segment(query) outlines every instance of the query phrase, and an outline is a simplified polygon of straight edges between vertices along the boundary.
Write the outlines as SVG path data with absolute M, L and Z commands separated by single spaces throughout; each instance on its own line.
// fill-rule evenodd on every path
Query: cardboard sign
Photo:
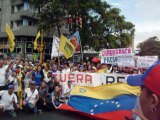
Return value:
M 132 49 L 130 48 L 121 48 L 117 49 L 106 49 L 102 50 L 101 55 L 101 63 L 112 64 L 117 64 L 118 63 L 117 58 L 116 56 L 119 55 L 124 55 L 131 54 L 132 53 Z
M 118 55 L 116 56 L 118 65 L 120 67 L 135 67 L 135 61 L 134 54 L 126 54 L 122 55 Z
M 147 68 L 151 66 L 152 64 L 158 60 L 158 56 L 138 56 L 137 63 L 137 67 L 140 68 Z

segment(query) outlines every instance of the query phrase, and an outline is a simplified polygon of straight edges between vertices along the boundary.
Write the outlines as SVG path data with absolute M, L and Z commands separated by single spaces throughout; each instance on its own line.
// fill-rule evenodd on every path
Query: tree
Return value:
M 100 45 L 104 45 L 107 47 L 111 48 L 124 47 L 128 47 L 130 44 L 134 34 L 134 25 L 130 22 L 125 21 L 125 17 L 122 15 L 120 15 L 120 9 L 116 8 L 113 7 L 106 2 L 102 2 L 101 0 L 34 0 L 33 3 L 37 8 L 41 8 L 39 10 L 38 17 L 40 18 L 39 23 L 40 28 L 42 28 L 46 31 L 50 32 L 55 30 L 58 29 L 60 35 L 60 27 L 66 23 L 68 22 L 68 23 L 70 27 L 70 34 L 71 34 L 78 30 L 80 31 L 82 45 L 88 45 L 98 50 L 99 50 L 100 46 Z M 80 23 L 77 21 L 81 19 L 82 20 Z
M 158 55 L 160 59 L 160 41 L 157 36 L 153 36 L 155 37 L 151 37 L 146 40 L 145 41 L 138 44 L 137 48 L 141 49 L 140 50 L 140 55 L 145 56 L 147 56 Z

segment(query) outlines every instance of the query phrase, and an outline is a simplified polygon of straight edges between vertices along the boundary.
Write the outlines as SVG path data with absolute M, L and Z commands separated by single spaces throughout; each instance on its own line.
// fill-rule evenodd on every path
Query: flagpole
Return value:
M 44 33 L 43 28 L 42 31 L 41 39 L 40 50 L 40 63 L 44 62 L 43 61 L 43 45 Z
M 83 62 L 83 51 L 81 42 L 81 38 L 80 41 L 81 50 L 82 60 L 82 64 Z M 78 30 L 78 32 L 79 32 L 79 31 Z M 80 35 L 79 34 L 79 36 L 80 36 Z

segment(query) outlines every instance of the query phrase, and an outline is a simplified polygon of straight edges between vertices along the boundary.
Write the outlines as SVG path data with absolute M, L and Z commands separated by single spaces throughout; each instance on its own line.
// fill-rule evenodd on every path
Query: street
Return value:
M 20 112 L 18 113 L 16 118 L 12 118 L 5 112 L 2 113 L 1 111 L 0 116 L 0 120 L 93 120 L 90 118 L 86 117 L 74 112 L 70 112 L 58 110 L 59 111 L 47 112 L 42 113 L 44 114 L 34 116 L 32 113 L 28 113 Z

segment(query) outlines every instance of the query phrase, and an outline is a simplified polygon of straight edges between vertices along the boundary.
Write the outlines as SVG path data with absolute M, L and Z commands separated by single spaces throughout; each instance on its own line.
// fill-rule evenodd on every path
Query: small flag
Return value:
M 9 40 L 9 44 L 10 50 L 12 53 L 14 51 L 15 43 L 14 41 L 15 39 L 14 35 L 10 28 L 10 27 L 6 22 L 6 32 L 8 36 Z
M 65 37 L 62 35 L 61 35 L 60 39 L 60 43 L 59 50 L 62 51 L 62 52 L 67 59 L 73 56 L 74 52 L 75 52 L 75 48 L 71 42 Z
M 40 35 L 40 31 L 39 31 L 34 42 L 34 50 L 36 50 L 38 45 L 37 42 L 38 38 L 39 40 Z

